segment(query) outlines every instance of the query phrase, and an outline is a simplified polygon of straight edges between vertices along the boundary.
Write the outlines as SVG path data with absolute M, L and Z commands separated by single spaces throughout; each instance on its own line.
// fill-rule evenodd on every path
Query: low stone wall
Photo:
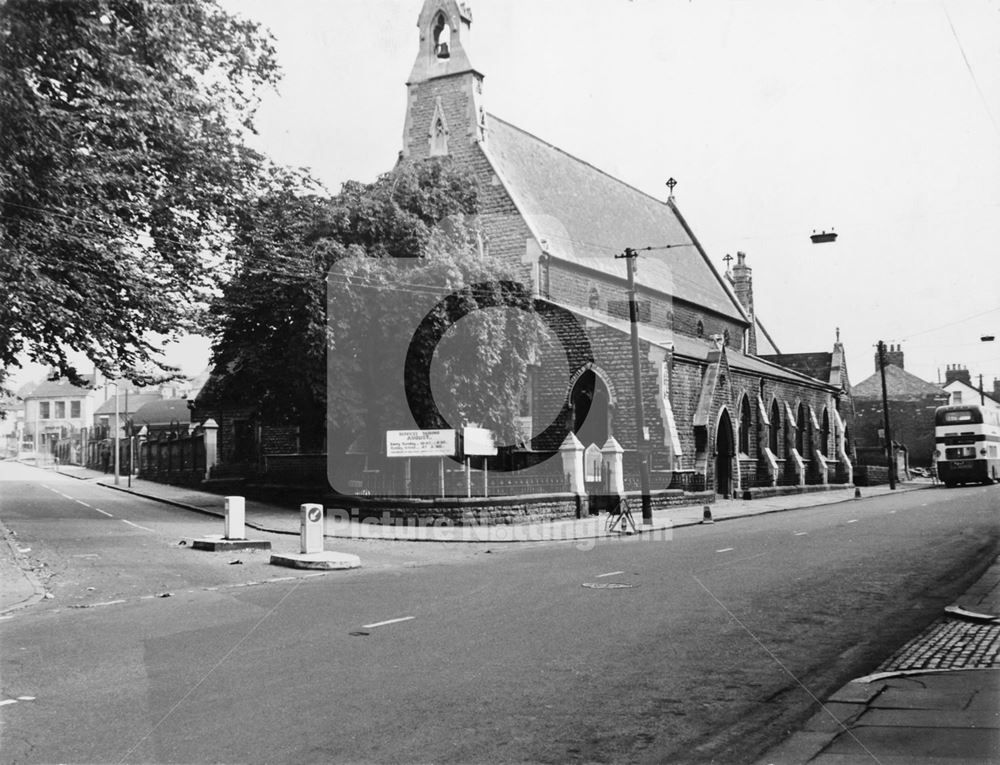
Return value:
M 596 498 L 592 508 L 591 497 L 567 493 L 489 498 L 385 499 L 337 495 L 325 497 L 327 507 L 349 510 L 353 519 L 360 521 L 391 523 L 402 521 L 417 521 L 424 524 L 439 523 L 443 525 L 482 525 L 515 524 L 581 518 L 606 508 L 609 503 L 603 498 Z M 651 503 L 654 510 L 686 504 L 706 504 L 714 501 L 715 493 L 689 493 L 677 490 L 651 491 Z M 626 495 L 633 517 L 641 515 L 641 494 L 627 491 Z
M 770 497 L 848 489 L 853 488 L 853 484 L 830 484 L 826 485 L 787 486 L 767 487 L 759 487 L 747 489 L 743 493 L 742 498 L 751 500 Z
M 869 486 L 880 485 L 889 483 L 889 470 L 887 466 L 875 465 L 860 465 L 855 466 L 854 477 L 855 484 L 859 486 Z

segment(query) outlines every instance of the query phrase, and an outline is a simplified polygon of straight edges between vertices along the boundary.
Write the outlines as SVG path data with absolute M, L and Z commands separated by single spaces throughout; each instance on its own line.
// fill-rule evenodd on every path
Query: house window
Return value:
M 962 394 L 959 390 L 952 393 L 952 399 L 951 404 L 962 404 Z
M 745 394 L 741 402 L 740 411 L 739 452 L 744 455 L 749 455 L 751 420 L 751 413 L 750 408 L 749 399 Z
M 81 401 L 70 401 L 70 417 L 76 419 L 81 417 Z
M 589 293 L 588 306 L 593 310 L 599 310 L 600 304 L 600 294 L 598 288 L 595 286 L 591 286 Z
M 702 320 L 698 320 L 696 327 L 696 334 L 699 338 L 704 336 L 704 324 Z
M 54 402 L 54 415 L 55 419 L 65 419 L 66 413 L 66 406 L 64 401 Z
M 39 419 L 50 419 L 50 402 L 45 401 L 43 402 L 39 402 Z

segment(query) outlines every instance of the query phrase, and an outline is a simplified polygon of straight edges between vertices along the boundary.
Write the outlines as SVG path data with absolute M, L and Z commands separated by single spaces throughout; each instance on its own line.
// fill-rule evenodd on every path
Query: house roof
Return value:
M 188 401 L 184 398 L 169 398 L 150 401 L 144 404 L 135 411 L 134 420 L 138 426 L 145 425 L 149 426 L 166 425 L 176 422 L 183 425 L 191 423 L 191 412 L 187 405 Z
M 810 353 L 776 354 L 762 355 L 762 358 L 787 368 L 793 369 L 812 378 L 829 381 L 833 359 L 833 352 L 808 352 Z
M 885 366 L 886 388 L 888 398 L 896 400 L 903 398 L 921 398 L 931 396 L 947 398 L 947 394 L 942 387 L 925 381 L 895 365 L 889 364 Z M 878 372 L 853 386 L 852 394 L 855 399 L 880 399 L 882 395 L 881 376 Z
M 118 409 L 120 415 L 132 414 L 147 403 L 160 399 L 160 395 L 155 393 L 151 394 L 147 393 L 141 394 L 130 392 L 127 396 L 124 392 L 118 396 L 119 400 Z M 98 407 L 95 412 L 95 415 L 114 415 L 116 407 L 114 395 Z M 126 397 L 127 399 L 127 411 L 126 408 Z
M 639 323 L 639 338 L 661 348 L 672 348 L 676 354 L 698 361 L 707 363 L 710 352 L 715 348 L 714 342 L 706 338 L 695 338 L 673 332 L 667 329 Z M 726 357 L 728 364 L 732 368 L 764 375 L 797 383 L 827 388 L 831 387 L 826 380 L 816 379 L 792 369 L 784 367 L 760 357 L 747 355 L 730 347 L 726 347 Z M 614 328 L 627 336 L 631 330 L 628 320 L 614 318 L 578 307 L 549 301 L 585 319 Z
M 65 379 L 45 380 L 39 383 L 22 396 L 26 399 L 57 398 L 74 398 L 85 397 L 91 393 L 91 388 L 75 386 Z M 90 383 L 94 378 L 90 375 L 82 375 L 83 379 Z
M 966 383 L 962 380 L 953 380 L 941 387 L 950 392 L 958 390 L 964 393 L 974 394 L 976 397 L 981 395 L 995 404 L 1000 404 L 1000 398 L 991 391 L 984 388 L 982 392 L 976 387 Z
M 492 115 L 487 115 L 487 140 L 483 145 L 488 159 L 543 248 L 551 257 L 625 280 L 627 272 L 624 260 L 613 257 L 628 248 L 686 245 L 666 250 L 641 253 L 636 278 L 638 284 L 667 293 L 746 324 L 750 323 L 734 293 L 707 258 L 672 201 L 664 202 L 652 197 L 548 143 Z

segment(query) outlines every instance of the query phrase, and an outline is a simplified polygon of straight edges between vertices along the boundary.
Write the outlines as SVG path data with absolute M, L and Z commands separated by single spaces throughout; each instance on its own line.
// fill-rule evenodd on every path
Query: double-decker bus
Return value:
M 949 488 L 958 484 L 973 483 L 983 483 L 988 484 L 1000 479 L 1000 411 L 982 407 L 977 404 L 963 404 L 937 407 L 935 415 L 935 449 L 934 456 L 940 480 Z

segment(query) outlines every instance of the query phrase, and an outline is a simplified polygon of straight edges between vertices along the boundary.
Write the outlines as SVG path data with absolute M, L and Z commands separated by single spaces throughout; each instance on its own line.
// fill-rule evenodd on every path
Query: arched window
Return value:
M 805 451 L 807 422 L 805 408 L 804 404 L 800 404 L 797 411 L 795 446 L 800 456 L 806 457 Z
M 744 395 L 741 402 L 739 414 L 739 421 L 740 425 L 739 434 L 739 453 L 746 455 L 750 455 L 750 449 L 751 410 L 748 397 Z
M 828 409 L 824 407 L 821 424 L 821 432 L 820 436 L 821 440 L 819 447 L 820 451 L 826 456 L 830 456 L 830 421 Z
M 778 436 L 780 425 L 780 409 L 776 400 L 773 399 L 770 410 L 770 416 L 769 449 L 774 455 L 778 455 Z
M 596 285 L 592 285 L 589 292 L 588 305 L 593 310 L 598 310 L 600 306 L 600 294 Z
M 704 325 L 703 321 L 699 319 L 696 326 L 696 334 L 699 338 L 704 336 Z
M 438 59 L 448 59 L 450 56 L 450 47 L 451 31 L 444 13 L 440 11 L 435 19 L 433 27 L 434 53 Z

